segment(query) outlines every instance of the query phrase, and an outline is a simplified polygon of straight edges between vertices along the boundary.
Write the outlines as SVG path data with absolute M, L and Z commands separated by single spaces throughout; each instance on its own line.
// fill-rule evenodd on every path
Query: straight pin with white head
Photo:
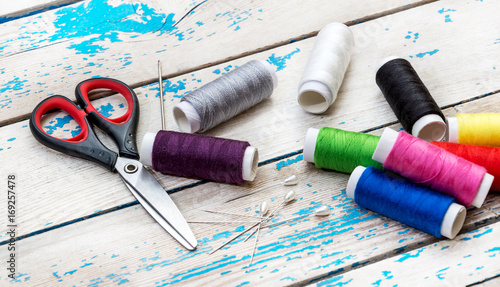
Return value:
M 208 224 L 225 223 L 259 223 L 259 221 L 186 221 L 189 223 L 204 223 Z
M 271 185 L 269 186 L 263 187 L 243 195 L 238 196 L 225 201 L 224 203 L 226 203 L 237 199 L 242 198 L 255 193 L 260 192 L 267 189 L 275 187 L 281 185 L 286 186 L 290 186 L 297 185 L 298 183 L 298 179 L 296 175 L 293 175 L 288 177 L 282 181 Z
M 280 207 L 285 203 L 286 203 L 290 202 L 294 200 L 296 196 L 296 194 L 293 190 L 291 191 L 290 191 L 285 195 L 283 200 L 278 207 L 275 208 L 271 214 L 270 214 L 259 222 L 256 223 L 249 228 L 241 232 L 234 236 L 226 242 L 210 252 L 209 251 L 209 255 L 213 254 L 213 253 L 222 248 L 240 236 L 246 233 L 258 225 L 263 223 L 269 221 L 271 217 L 275 214 L 279 207 Z
M 259 207 L 259 214 L 262 222 L 264 214 L 265 215 L 266 215 L 269 209 L 269 204 L 265 201 L 261 203 Z M 253 232 L 243 241 L 246 242 L 257 230 Z M 259 224 L 259 228 L 261 227 Z
M 330 208 L 326 205 L 322 204 L 324 205 L 321 205 L 316 208 L 315 209 L 313 213 L 316 216 L 321 217 L 330 215 Z M 277 222 L 273 224 L 269 225 L 262 226 L 262 228 L 267 228 L 275 226 L 286 222 L 291 221 L 302 218 L 307 217 L 312 214 L 304 214 L 298 216 L 283 220 L 284 221 Z
M 256 231 L 257 232 L 253 248 L 251 259 L 249 266 L 253 263 L 253 259 L 254 257 L 258 239 L 260 230 L 262 226 L 262 219 Z M 265 201 L 261 203 L 260 208 L 260 213 L 261 217 L 268 213 L 269 207 L 269 206 L 267 202 Z M 249 238 L 248 236 L 247 240 Z

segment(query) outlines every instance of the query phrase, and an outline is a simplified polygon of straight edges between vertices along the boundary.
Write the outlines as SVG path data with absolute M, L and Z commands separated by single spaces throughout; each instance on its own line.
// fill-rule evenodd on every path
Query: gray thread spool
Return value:
M 265 61 L 253 60 L 190 93 L 182 98 L 180 103 L 173 107 L 174 118 L 181 131 L 193 133 L 196 132 L 202 133 L 235 116 L 266 99 L 270 97 L 273 91 L 277 86 L 277 77 L 273 67 Z

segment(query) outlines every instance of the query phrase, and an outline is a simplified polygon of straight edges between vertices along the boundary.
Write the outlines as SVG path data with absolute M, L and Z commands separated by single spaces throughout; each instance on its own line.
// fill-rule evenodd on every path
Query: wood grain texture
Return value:
M 353 278 L 362 284 L 404 285 L 410 277 L 423 284 L 476 283 L 497 275 L 498 241 L 490 239 L 498 233 L 500 202 L 498 194 L 490 194 L 481 209 L 469 209 L 463 233 L 455 240 L 441 240 L 361 208 L 344 195 L 348 175 L 318 169 L 302 160 L 303 139 L 307 128 L 329 126 L 355 131 L 374 130 L 372 134 L 381 134 L 381 126 L 400 127 L 374 82 L 375 69 L 381 59 L 396 54 L 410 60 L 440 106 L 451 106 L 443 111 L 447 117 L 459 112 L 500 112 L 498 72 L 499 54 L 497 4 L 492 1 L 441 1 L 395 13 L 409 3 L 420 4 L 428 1 L 367 1 L 349 10 L 351 3 L 318 1 L 307 11 L 282 8 L 301 7 L 298 3 L 255 1 L 164 2 L 151 0 L 146 6 L 133 11 L 139 15 L 168 14 L 177 9 L 173 18 L 180 27 L 172 34 L 121 32 L 103 40 L 90 35 L 46 41 L 55 32 L 51 27 L 56 11 L 30 18 L 32 32 L 45 30 L 49 35 L 32 36 L 38 47 L 16 54 L 25 42 L 21 35 L 7 29 L 22 29 L 22 22 L 10 21 L 0 33 L 0 63 L 8 65 L 0 67 L 0 122 L 10 124 L 0 127 L 0 158 L 7 163 L 0 166 L 0 178 L 12 173 L 18 175 L 18 235 L 31 235 L 17 242 L 21 264 L 17 280 L 12 282 L 0 273 L 1 285 L 12 283 L 20 285 L 100 285 L 165 286 L 174 284 L 183 286 L 306 285 L 316 281 L 320 285 L 341 285 Z M 55 152 L 42 146 L 31 136 L 26 120 L 19 121 L 43 98 L 52 92 L 71 96 L 78 80 L 97 75 L 111 75 L 135 86 L 142 108 L 139 137 L 160 127 L 157 83 L 140 85 L 156 77 L 156 62 L 159 57 L 164 63 L 167 112 L 185 94 L 252 59 L 265 59 L 276 67 L 280 85 L 270 99 L 212 130 L 207 134 L 249 141 L 260 150 L 261 160 L 275 160 L 260 167 L 256 181 L 239 186 L 216 183 L 206 183 L 186 188 L 197 180 L 154 174 L 166 188 L 187 187 L 170 195 L 188 220 L 227 220 L 227 217 L 203 213 L 204 208 L 254 215 L 262 201 L 267 200 L 273 209 L 290 187 L 276 188 L 226 204 L 222 200 L 277 182 L 294 173 L 300 177 L 300 184 L 293 188 L 299 195 L 297 200 L 280 210 L 277 220 L 310 213 L 319 204 L 329 204 L 333 215 L 326 218 L 308 217 L 262 231 L 253 266 L 248 266 L 253 240 L 238 240 L 212 255 L 208 253 L 244 227 L 240 225 L 215 225 L 191 224 L 199 243 L 199 249 L 190 253 L 176 243 L 134 200 L 119 178 L 96 165 Z M 332 20 L 347 22 L 355 19 L 370 20 L 351 26 L 357 45 L 337 102 L 322 116 L 311 115 L 301 110 L 296 101 L 297 85 L 315 38 L 284 44 L 293 39 L 313 33 Z M 69 136 L 78 132 L 77 125 L 63 114 L 55 114 L 45 120 L 46 129 L 55 135 Z M 126 111 L 120 96 L 109 96 L 93 102 L 102 113 L 115 116 Z M 105 49 L 91 56 L 74 49 L 94 45 Z M 0 241 L 7 240 L 4 217 L 0 221 Z M 434 269 L 425 276 L 425 270 L 416 267 L 430 263 Z M 166 127 L 177 130 L 169 112 Z M 114 5 L 129 5 L 133 1 L 109 1 Z M 0 258 L 7 258 L 6 248 L 0 245 Z M 447 255 L 458 260 L 454 266 L 446 261 Z M 6 206 L 6 198 L 0 196 L 0 206 Z M 376 13 L 388 14 L 370 21 Z M 463 253 L 473 247 L 470 258 Z M 386 263 L 391 266 L 391 270 L 382 270 Z M 106 3 L 93 0 L 84 3 Z
M 0 2 L 0 23 L 14 20 L 18 18 L 40 13 L 49 10 L 54 9 L 57 7 L 64 6 L 82 0 L 58 0 L 54 1 L 48 0 L 19 0 L 17 1 L 4 1 Z
M 442 14 L 435 12 L 439 21 L 424 31 L 419 25 L 421 16 L 439 10 L 441 3 L 435 3 L 393 15 L 374 21 L 354 26 L 353 30 L 358 46 L 337 101 L 324 116 L 309 115 L 299 107 L 296 101 L 296 85 L 315 38 L 295 43 L 170 79 L 165 82 L 166 98 L 166 110 L 170 111 L 182 95 L 216 78 L 222 74 L 252 59 L 266 59 L 276 65 L 280 85 L 271 98 L 228 122 L 210 131 L 210 135 L 249 141 L 253 145 L 258 147 L 261 161 L 285 155 L 302 149 L 304 136 L 309 127 L 331 126 L 354 131 L 368 130 L 397 120 L 373 81 L 366 80 L 374 77 L 374 68 L 381 59 L 399 48 L 409 54 L 422 49 L 417 46 L 412 48 L 404 47 L 408 27 L 418 26 L 421 34 L 414 44 L 420 43 L 424 46 L 435 45 L 449 52 L 414 59 L 410 59 L 440 105 L 448 105 L 497 90 L 498 83 L 493 82 L 497 71 L 491 67 L 497 60 L 499 54 L 489 48 L 489 37 L 482 36 L 474 43 L 476 51 L 483 51 L 482 58 L 484 63 L 476 61 L 468 52 L 446 38 L 440 42 L 434 27 L 447 28 L 450 23 L 444 21 Z M 30 134 L 26 121 L 0 128 L 0 151 L 2 158 L 12 164 L 0 167 L 1 174 L 13 172 L 23 176 L 26 204 L 21 206 L 24 234 L 111 209 L 135 200 L 118 177 L 93 164 L 61 154 L 41 146 Z M 141 105 L 141 116 L 139 130 L 139 140 L 146 131 L 154 131 L 160 128 L 160 110 L 158 106 L 158 87 L 156 83 L 136 89 Z M 494 14 L 487 4 L 475 3 L 462 5 L 474 5 L 475 9 L 465 10 L 461 21 L 454 18 L 454 25 L 465 26 L 474 14 Z M 172 189 L 196 182 L 195 180 L 157 174 L 157 177 L 166 189 Z M 123 112 L 124 108 L 120 108 L 118 96 L 96 101 L 94 105 L 100 109 L 111 114 Z M 62 116 L 56 117 L 53 123 L 46 124 L 49 130 L 75 132 L 75 123 Z M 363 53 L 362 39 L 370 39 L 370 45 L 385 44 L 371 53 Z M 240 187 L 246 191 L 261 186 L 260 175 L 254 184 L 249 183 Z M 177 130 L 171 114 L 167 113 L 167 128 Z M 459 34 L 455 41 L 467 41 L 471 36 L 467 34 Z M 404 32 L 389 33 L 392 28 L 403 24 Z M 479 86 L 475 70 L 484 71 Z M 488 111 L 495 112 L 499 105 L 488 105 Z M 73 208 L 52 208 L 52 204 L 59 206 L 69 206 Z M 488 97 L 498 102 L 498 94 Z M 380 29 L 379 34 L 366 33 Z M 453 67 L 443 71 L 440 66 Z M 0 198 L 0 205 L 4 202 L 5 198 Z M 461 61 L 455 61 L 462 54 Z M 422 36 L 430 34 L 429 38 Z
M 195 252 L 188 252 L 177 243 L 138 205 L 133 206 L 65 226 L 18 241 L 20 256 L 31 264 L 23 267 L 23 275 L 18 279 L 22 282 L 28 281 L 43 285 L 49 285 L 60 281 L 67 285 L 87 285 L 97 282 L 105 285 L 120 282 L 128 282 L 133 285 L 165 286 L 177 283 L 183 286 L 197 286 L 208 283 L 217 286 L 237 286 L 241 284 L 274 285 L 304 284 L 376 262 L 388 257 L 399 258 L 406 252 L 412 254 L 424 247 L 428 248 L 436 244 L 457 244 L 463 236 L 453 240 L 441 240 L 359 207 L 345 196 L 345 186 L 349 175 L 318 169 L 302 160 L 300 154 L 290 158 L 260 167 L 259 176 L 265 186 L 294 174 L 301 178 L 297 187 L 279 187 L 225 204 L 220 202 L 242 189 L 225 184 L 209 183 L 170 195 L 189 221 L 206 220 L 229 220 L 227 216 L 214 215 L 201 211 L 205 209 L 255 215 L 261 201 L 269 201 L 272 210 L 280 203 L 285 193 L 292 189 L 298 193 L 296 201 L 286 205 L 277 215 L 277 221 L 301 215 L 310 214 L 317 205 L 326 204 L 331 208 L 331 216 L 320 218 L 311 216 L 262 231 L 253 265 L 249 266 L 253 238 L 247 242 L 240 239 L 211 255 L 207 254 L 245 227 L 241 224 L 222 224 L 218 225 L 190 224 L 200 244 Z M 500 196 L 493 194 L 487 198 L 487 204 L 481 209 L 469 209 L 463 233 L 470 236 L 482 233 L 479 227 L 488 228 L 499 219 L 496 213 L 500 208 Z
M 419 248 L 415 250 L 397 255 L 368 266 L 339 275 L 315 284 L 317 286 L 392 286 L 396 284 L 400 286 L 466 286 L 500 274 L 500 268 L 498 264 L 500 253 L 500 247 L 497 239 L 500 233 L 500 222 L 459 235 L 454 241 L 445 240 Z M 485 282 L 484 285 L 480 284 L 475 286 L 486 286 L 490 283 Z M 491 283 L 498 284 L 498 280 Z
M 390 10 L 425 1 L 409 0 L 404 1 L 396 0 L 379 2 L 369 1 L 359 1 L 359 5 L 352 5 L 344 1 L 313 1 L 307 10 L 282 8 L 287 7 L 300 7 L 300 1 L 207 1 L 169 1 L 160 5 L 161 1 L 144 2 L 140 5 L 131 0 L 119 1 L 89 0 L 17 21 L 6 22 L 0 31 L 0 58 L 2 62 L 10 65 L 0 68 L 2 98 L 0 102 L 0 125 L 25 117 L 35 105 L 34 99 L 41 99 L 53 94 L 64 94 L 72 96 L 72 87 L 80 81 L 95 76 L 107 76 L 119 79 L 135 87 L 137 87 L 156 80 L 156 60 L 161 59 L 165 64 L 163 71 L 165 76 L 177 75 L 246 55 L 314 33 L 331 21 L 348 22 Z M 78 17 L 79 21 L 70 21 Z

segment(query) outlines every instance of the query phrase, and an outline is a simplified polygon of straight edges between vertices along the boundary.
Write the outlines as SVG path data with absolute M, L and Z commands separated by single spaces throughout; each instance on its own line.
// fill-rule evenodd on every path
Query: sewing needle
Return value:
M 165 130 L 165 126 L 166 124 L 165 120 L 164 103 L 163 87 L 162 80 L 162 67 L 161 62 L 162 61 L 158 60 L 158 77 L 159 85 L 160 97 L 161 105 L 160 103 L 161 110 L 162 128 L 162 130 Z

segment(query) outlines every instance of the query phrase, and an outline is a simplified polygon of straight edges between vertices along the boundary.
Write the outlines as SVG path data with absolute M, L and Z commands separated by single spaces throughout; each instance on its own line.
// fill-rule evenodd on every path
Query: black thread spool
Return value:
M 376 74 L 376 82 L 404 129 L 413 135 L 427 141 L 439 141 L 444 137 L 446 130 L 445 118 L 439 107 L 432 97 L 429 91 L 421 80 L 416 72 L 407 60 L 400 58 L 390 57 L 381 62 Z

